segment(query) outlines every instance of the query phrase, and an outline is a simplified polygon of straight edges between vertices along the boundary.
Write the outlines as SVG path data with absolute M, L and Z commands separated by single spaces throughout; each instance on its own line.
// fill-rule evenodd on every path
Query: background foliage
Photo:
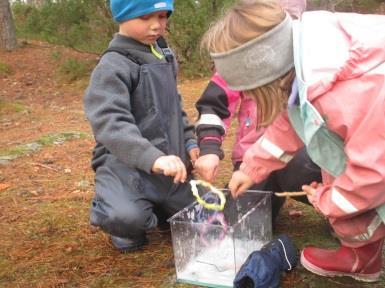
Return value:
M 51 43 L 63 45 L 79 50 L 100 54 L 106 47 L 112 36 L 117 30 L 117 25 L 111 19 L 108 0 L 45 0 L 36 2 L 24 1 L 19 0 L 13 2 L 12 7 L 16 24 L 18 37 L 30 39 L 39 39 Z M 170 44 L 176 52 L 183 74 L 188 77 L 207 76 L 212 68 L 207 55 L 202 55 L 199 47 L 200 39 L 211 23 L 220 16 L 229 5 L 233 4 L 237 0 L 175 0 L 175 10 L 169 22 L 169 33 L 168 37 Z M 374 8 L 385 0 L 308 0 L 309 9 L 319 9 L 347 11 L 368 11 L 373 12 Z
M 25 4 L 24 2 L 18 1 L 12 5 L 18 34 L 19 37 L 40 39 L 52 43 L 59 44 L 81 50 L 99 53 L 105 48 L 111 36 L 116 29 L 114 23 L 112 22 L 106 1 L 102 0 L 61 0 L 57 1 L 47 0 L 42 5 Z

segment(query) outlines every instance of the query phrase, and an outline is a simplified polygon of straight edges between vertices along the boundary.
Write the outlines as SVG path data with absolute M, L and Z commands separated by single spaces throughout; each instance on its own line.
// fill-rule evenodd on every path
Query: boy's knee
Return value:
M 157 221 L 156 217 L 153 212 L 152 209 L 148 209 L 144 210 L 139 207 L 127 207 L 124 209 L 117 209 L 111 216 L 112 221 L 123 224 L 121 225 L 127 227 L 128 230 L 137 231 L 144 231 L 156 227 Z
M 123 237 L 127 237 L 132 238 L 137 237 L 144 234 L 146 230 L 148 230 L 157 227 L 157 219 L 151 209 L 144 210 L 134 206 L 126 206 L 124 207 L 116 207 L 108 213 L 101 214 L 97 209 L 92 209 L 91 214 L 91 224 L 99 226 L 106 232 L 112 235 Z

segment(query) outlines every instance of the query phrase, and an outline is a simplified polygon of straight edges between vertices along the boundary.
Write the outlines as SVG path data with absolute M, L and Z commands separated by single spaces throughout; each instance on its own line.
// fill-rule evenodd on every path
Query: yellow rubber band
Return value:
M 191 189 L 193 194 L 197 200 L 197 202 L 205 208 L 211 210 L 222 211 L 224 208 L 226 201 L 226 199 L 224 193 L 207 182 L 202 180 L 190 180 Z M 197 185 L 200 185 L 210 189 L 210 191 L 218 195 L 220 202 L 219 204 L 213 203 L 208 203 L 201 198 L 198 191 Z

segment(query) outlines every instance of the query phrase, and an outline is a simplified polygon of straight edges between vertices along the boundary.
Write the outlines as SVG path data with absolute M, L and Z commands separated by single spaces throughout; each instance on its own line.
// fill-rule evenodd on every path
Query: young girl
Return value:
M 223 158 L 223 152 L 220 148 L 224 136 L 231 123 L 234 116 L 237 115 L 238 124 L 236 132 L 235 143 L 232 152 L 231 159 L 236 171 L 239 168 L 244 152 L 263 134 L 264 128 L 257 129 L 258 124 L 256 105 L 254 101 L 240 92 L 229 89 L 226 82 L 218 73 L 214 73 L 210 81 L 197 103 L 196 107 L 199 113 L 199 120 L 196 125 L 196 130 L 201 150 L 200 153 L 201 157 L 195 162 L 195 168 L 204 179 L 210 182 L 214 181 L 218 170 L 219 160 Z M 298 19 L 306 8 L 306 0 L 279 0 L 280 3 L 285 11 L 294 19 Z
M 209 182 L 214 182 L 219 168 L 220 160 L 225 156 L 221 148 L 222 142 L 230 126 L 233 119 L 237 117 L 237 126 L 235 134 L 235 139 L 231 154 L 231 159 L 233 164 L 234 170 L 238 170 L 241 164 L 244 153 L 264 132 L 264 127 L 258 127 L 257 111 L 255 102 L 252 98 L 245 96 L 242 92 L 229 89 L 226 82 L 218 73 L 214 73 L 206 88 L 197 102 L 196 107 L 199 113 L 199 120 L 196 124 L 196 130 L 200 151 L 200 156 L 195 163 L 195 169 L 202 178 Z M 289 191 L 296 191 L 300 190 L 302 185 L 314 181 L 321 181 L 321 175 L 319 167 L 314 164 L 309 158 L 304 148 L 297 153 L 294 160 L 288 166 L 281 170 L 271 173 L 266 180 L 250 188 L 254 190 L 261 190 L 278 192 Z M 302 0 L 280 0 L 282 7 L 290 14 L 292 18 L 297 19 L 303 12 L 306 8 L 306 1 Z M 284 202 L 285 198 L 273 196 L 272 203 L 272 215 L 274 220 L 277 216 L 280 208 Z M 305 196 L 296 199 L 308 203 Z
M 305 145 L 311 159 L 323 169 L 323 183 L 302 186 L 315 208 L 327 218 L 341 242 L 341 247 L 336 250 L 307 247 L 302 251 L 301 262 L 306 269 L 324 276 L 349 276 L 359 280 L 371 282 L 379 279 L 382 265 L 382 248 L 385 235 L 385 152 L 383 148 L 385 144 L 385 48 L 385 16 L 334 13 L 319 11 L 304 13 L 300 21 L 292 21 L 276 1 L 250 1 L 241 1 L 207 32 L 204 39 L 214 61 L 217 70 L 231 89 L 242 91 L 256 100 L 262 125 L 270 124 L 263 136 L 246 152 L 240 170 L 233 174 L 229 186 L 234 197 L 240 195 L 255 182 L 260 182 L 272 172 L 285 166 L 299 149 Z

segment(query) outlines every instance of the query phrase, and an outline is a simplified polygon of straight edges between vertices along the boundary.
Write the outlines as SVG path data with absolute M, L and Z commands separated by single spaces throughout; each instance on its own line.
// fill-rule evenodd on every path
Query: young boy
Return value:
M 198 149 L 193 134 L 193 127 L 189 125 L 186 115 L 181 106 L 181 99 L 176 87 L 176 64 L 172 52 L 159 39 L 165 32 L 168 18 L 173 10 L 173 0 L 110 0 L 110 7 L 114 20 L 119 23 L 119 31 L 111 41 L 107 50 L 94 70 L 84 97 L 85 112 L 91 124 L 96 142 L 93 153 L 92 166 L 95 171 L 95 196 L 92 203 L 91 214 L 91 224 L 97 226 L 110 234 L 113 245 L 122 252 L 127 252 L 137 250 L 146 243 L 146 231 L 164 223 L 166 218 L 190 203 L 193 199 L 188 181 L 191 177 L 189 173 L 191 164 L 189 160 L 195 161 L 198 155 Z

